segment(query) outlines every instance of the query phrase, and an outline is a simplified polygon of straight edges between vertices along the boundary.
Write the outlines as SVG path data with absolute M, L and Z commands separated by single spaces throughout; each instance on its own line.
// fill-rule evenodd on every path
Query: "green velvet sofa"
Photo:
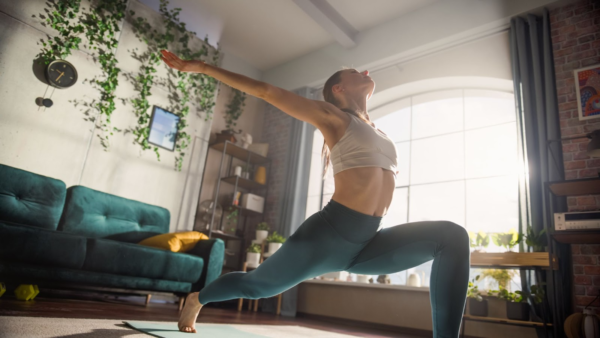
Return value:
M 59 180 L 12 167 L 0 164 L 0 282 L 24 284 L 64 283 L 89 286 L 175 293 L 181 297 L 185 293 L 198 291 L 221 274 L 224 256 L 224 242 L 220 239 L 200 240 L 192 250 L 185 253 L 176 253 L 135 244 L 146 238 L 169 231 L 170 213 L 164 208 L 105 193 L 81 186 L 66 187 L 65 183 Z

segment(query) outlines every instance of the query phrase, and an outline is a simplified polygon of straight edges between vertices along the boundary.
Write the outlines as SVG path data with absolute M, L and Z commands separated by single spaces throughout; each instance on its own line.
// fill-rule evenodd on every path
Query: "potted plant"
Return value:
M 482 297 L 478 289 L 478 286 L 474 284 L 479 280 L 480 276 L 478 275 L 468 283 L 467 297 L 469 304 L 469 311 L 470 315 L 488 317 L 488 301 Z
M 527 232 L 525 236 L 526 244 L 532 248 L 534 252 L 544 252 L 547 245 L 546 229 L 541 230 L 541 231 L 536 233 L 530 225 L 528 225 Z
M 261 245 L 260 245 L 256 243 L 252 243 L 247 249 L 247 255 L 246 260 L 248 268 L 249 267 L 256 267 L 259 265 L 259 261 L 261 250 Z
M 482 278 L 490 277 L 497 281 L 499 287 L 506 289 L 509 282 L 516 274 L 514 270 L 504 269 L 483 269 L 481 275 Z
M 229 141 L 234 143 L 238 142 L 234 135 L 242 132 L 242 130 L 237 131 L 233 128 L 238 124 L 236 122 L 243 112 L 243 108 L 245 105 L 246 93 L 235 88 L 232 89 L 234 95 L 231 102 L 229 104 L 225 113 L 224 118 L 226 122 L 226 129 L 222 130 L 221 133 L 217 133 L 217 142 Z
M 490 236 L 489 236 L 485 233 L 481 231 L 476 234 L 473 232 L 469 232 L 470 242 L 470 244 L 471 248 L 475 248 L 474 252 L 485 252 L 484 248 L 486 248 L 489 244 L 490 240 Z
M 510 292 L 502 287 L 499 287 L 499 290 L 490 290 L 489 293 L 507 301 L 506 306 L 507 314 L 507 318 L 509 319 L 525 321 L 529 321 L 529 305 L 526 300 L 521 291 Z
M 261 242 L 265 240 L 267 238 L 268 234 L 269 227 L 267 223 L 265 222 L 260 222 L 256 227 L 256 239 L 260 241 Z
M 230 206 L 229 206 L 227 210 L 229 213 L 226 217 L 226 223 L 222 231 L 226 233 L 235 234 L 235 233 L 237 229 L 237 223 L 238 209 L 234 207 Z
M 242 164 L 241 166 L 242 170 L 242 174 L 241 177 L 247 179 L 249 179 L 250 175 L 251 165 Z
M 266 238 L 266 240 L 269 244 L 268 249 L 269 255 L 271 255 L 277 251 L 287 239 L 280 235 L 275 231 L 270 235 Z
M 512 228 L 509 232 L 505 233 L 497 233 L 493 234 L 493 238 L 492 238 L 494 242 L 497 246 L 506 248 L 507 252 L 511 252 L 513 247 L 521 242 L 523 238 L 523 235 L 518 233 Z

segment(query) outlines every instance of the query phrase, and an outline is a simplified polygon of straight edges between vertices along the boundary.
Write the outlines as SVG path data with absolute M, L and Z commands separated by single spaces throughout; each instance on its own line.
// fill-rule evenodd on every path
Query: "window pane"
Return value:
M 465 183 L 462 181 L 410 186 L 409 222 L 427 221 L 434 220 L 447 220 L 458 224 L 464 226 L 465 222 Z
M 463 103 L 462 90 L 450 90 L 448 91 L 440 91 L 419 95 L 413 97 L 412 130 L 412 138 L 415 139 L 454 132 L 463 131 Z
M 404 141 L 410 140 L 410 129 L 411 111 L 410 107 L 406 107 L 408 108 L 401 109 L 390 114 L 384 116 L 373 121 L 376 127 L 380 129 L 389 137 L 395 142 Z
M 309 217 L 320 210 L 320 202 L 321 196 L 319 195 L 317 196 L 309 196 L 307 200 L 307 206 L 306 208 L 305 219 Z
M 395 225 L 407 223 L 408 215 L 407 209 L 408 205 L 408 188 L 396 188 L 394 192 L 392 202 L 387 213 L 382 220 L 382 228 L 386 228 Z
M 469 129 L 494 125 L 508 122 L 515 121 L 515 109 L 514 94 L 489 90 L 485 90 L 465 89 L 465 129 Z
M 463 132 L 434 137 L 412 141 L 410 171 L 410 184 L 416 184 L 436 182 L 460 179 L 464 179 L 464 159 Z
M 396 186 L 409 186 L 410 154 L 410 142 L 403 142 L 396 144 L 398 168 L 397 169 L 399 172 L 396 178 Z
M 323 194 L 333 194 L 333 193 L 335 189 L 335 183 L 333 173 L 333 168 L 331 163 L 330 163 L 326 173 L 323 188 Z
M 322 197 L 322 207 L 325 207 L 329 202 L 330 201 L 333 194 L 324 194 Z
M 501 125 L 466 131 L 465 133 L 466 151 L 466 178 L 487 177 L 492 176 L 513 174 L 517 174 L 517 140 L 516 127 L 515 122 Z
M 320 155 L 313 153 L 311 157 L 311 161 L 309 179 L 308 196 L 316 196 L 321 194 L 322 180 L 322 168 Z
M 315 129 L 313 136 L 314 134 L 312 153 L 317 153 L 315 154 L 321 155 L 323 145 L 324 141 L 324 138 L 322 134 L 319 129 Z
M 508 232 L 511 228 L 518 229 L 518 175 L 510 175 L 501 177 L 467 180 L 467 218 L 466 227 L 469 231 L 476 232 Z

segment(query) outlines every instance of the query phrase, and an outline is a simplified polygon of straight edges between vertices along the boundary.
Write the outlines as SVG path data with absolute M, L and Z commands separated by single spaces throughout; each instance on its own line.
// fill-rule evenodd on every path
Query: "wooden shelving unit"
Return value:
M 471 255 L 471 267 L 492 268 L 533 268 L 538 267 L 548 269 L 550 266 L 549 252 L 530 252 L 524 253 L 516 252 L 494 253 L 487 253 L 473 252 Z M 552 255 L 552 263 L 554 271 L 558 269 L 558 260 L 556 255 Z
M 486 322 L 502 324 L 507 324 L 520 326 L 533 327 L 544 327 L 544 323 L 541 322 L 525 321 L 514 320 L 502 318 L 487 317 L 475 316 L 464 314 L 462 318 L 474 321 Z M 552 326 L 552 323 L 546 323 L 546 326 Z
M 551 192 L 556 196 L 572 196 L 594 194 L 600 194 L 600 178 L 588 178 L 584 179 L 578 179 L 574 180 L 560 181 L 548 182 L 546 183 Z
M 238 176 L 226 176 L 222 173 L 231 173 L 233 158 L 245 161 L 246 166 L 265 166 L 268 175 L 271 169 L 271 160 L 266 157 L 239 146 L 229 141 L 212 143 L 209 148 L 221 152 L 221 159 L 219 167 L 217 182 L 214 195 L 214 201 L 220 201 L 219 194 L 222 182 L 232 185 L 234 189 L 233 194 L 233 199 L 240 189 L 245 193 L 252 193 L 263 196 L 266 204 L 268 189 L 268 184 L 262 184 L 251 179 L 245 178 Z M 265 214 L 236 205 L 232 200 L 225 203 L 220 203 L 224 211 L 232 207 L 238 210 L 236 233 L 227 233 L 219 229 L 225 215 L 224 212 L 219 219 L 213 217 L 208 229 L 204 229 L 198 230 L 204 233 L 210 238 L 215 237 L 219 238 L 225 241 L 232 240 L 237 240 L 241 241 L 240 251 L 237 257 L 237 262 L 233 264 L 227 264 L 223 266 L 224 273 L 229 271 L 240 270 L 247 243 L 246 234 L 247 217 L 259 217 L 261 221 L 264 221 Z M 227 154 L 229 156 L 227 165 L 223 165 Z M 225 258 L 230 260 L 233 258 L 227 254 Z M 213 215 L 215 214 L 216 203 L 213 208 Z

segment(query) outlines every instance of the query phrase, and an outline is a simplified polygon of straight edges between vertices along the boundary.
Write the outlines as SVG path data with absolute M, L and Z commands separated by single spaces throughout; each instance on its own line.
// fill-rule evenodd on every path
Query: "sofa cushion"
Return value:
M 52 230 L 56 230 L 63 208 L 66 195 L 66 187 L 65 183 L 59 180 L 5 165 L 0 164 L 0 221 L 6 221 L 29 225 L 41 228 Z
M 134 276 L 192 283 L 198 281 L 202 272 L 204 262 L 202 258 L 182 253 L 177 253 L 133 244 L 101 239 L 88 239 L 86 258 L 83 269 L 91 271 L 121 275 Z
M 210 239 L 206 235 L 197 231 L 187 231 L 183 232 L 179 232 L 156 235 L 145 239 L 137 244 L 175 252 L 186 252 L 190 250 L 201 240 L 205 240 Z
M 170 215 L 167 209 L 95 190 L 82 186 L 72 186 L 67 189 L 67 195 L 64 210 L 59 224 L 58 230 L 93 238 L 103 238 L 117 234 L 137 231 L 159 233 L 165 233 L 169 231 Z
M 5 261 L 24 262 L 32 263 L 37 265 L 69 268 L 74 269 L 78 269 L 82 267 L 85 260 L 87 239 L 76 235 L 49 230 L 23 225 L 9 224 L 5 222 L 0 222 L 0 259 Z

